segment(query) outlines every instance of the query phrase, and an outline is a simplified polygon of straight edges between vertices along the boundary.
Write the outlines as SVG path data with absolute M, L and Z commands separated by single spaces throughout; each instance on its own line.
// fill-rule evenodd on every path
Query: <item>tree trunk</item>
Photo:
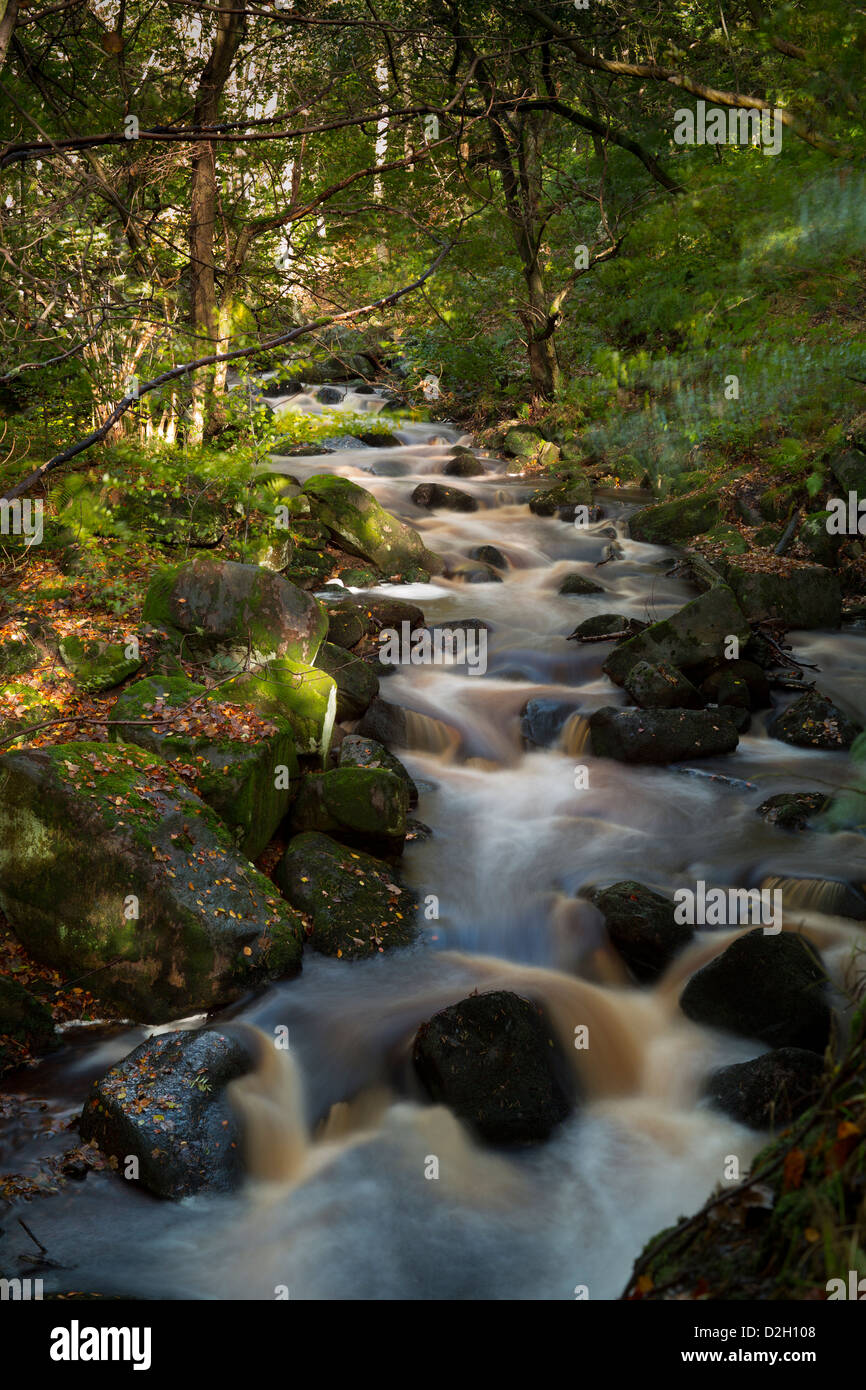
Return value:
M 212 142 L 204 141 L 195 148 L 191 169 L 189 241 L 190 267 L 190 324 L 194 335 L 193 352 L 198 357 L 214 351 L 219 340 L 219 328 L 214 255 L 214 241 L 217 210 L 217 184 L 215 151 Z M 196 126 L 211 126 L 217 119 L 220 101 L 243 33 L 245 0 L 221 0 L 214 43 L 197 90 L 193 119 Z M 194 379 L 192 389 L 192 420 L 189 438 L 191 443 L 202 442 L 213 395 L 213 372 L 209 371 Z

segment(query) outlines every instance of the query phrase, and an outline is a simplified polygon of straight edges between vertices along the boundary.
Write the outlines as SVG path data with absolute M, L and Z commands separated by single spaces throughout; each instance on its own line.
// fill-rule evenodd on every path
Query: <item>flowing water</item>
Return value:
M 302 480 L 326 470 L 357 480 L 453 565 L 477 545 L 495 544 L 510 563 L 502 584 L 446 580 L 383 588 L 421 605 L 429 623 L 481 618 L 490 626 L 485 674 L 447 666 L 407 666 L 382 680 L 382 696 L 409 709 L 410 751 L 400 753 L 422 790 L 418 814 L 434 833 L 405 850 L 402 873 L 423 899 L 438 898 L 438 911 L 413 949 L 353 963 L 308 954 L 301 978 L 269 987 L 222 1016 L 228 1027 L 289 1028 L 290 1053 L 263 1044 L 260 1069 L 231 1085 L 248 1137 L 249 1182 L 239 1194 L 162 1204 L 106 1172 L 5 1212 L 0 1263 L 15 1264 L 30 1246 L 13 1217 L 21 1213 L 50 1253 L 45 1285 L 160 1297 L 273 1299 L 277 1288 L 298 1299 L 571 1299 L 584 1287 L 594 1299 L 617 1298 L 647 1237 L 704 1202 L 735 1154 L 743 1171 L 764 1139 L 705 1107 L 699 1091 L 710 1068 L 756 1055 L 760 1047 L 697 1027 L 680 1015 L 677 998 L 687 974 L 732 939 L 732 931 L 705 931 L 654 990 L 633 988 L 605 942 L 600 914 L 577 892 L 628 877 L 655 887 L 786 885 L 786 927 L 802 927 L 816 940 L 840 992 L 853 983 L 858 925 L 832 915 L 840 881 L 866 881 L 865 841 L 855 833 L 786 835 L 754 815 L 763 798 L 784 790 L 830 790 L 851 776 L 846 756 L 795 749 L 766 737 L 767 714 L 758 714 L 732 756 L 679 767 L 634 767 L 591 757 L 583 715 L 625 699 L 600 671 L 609 646 L 566 640 L 581 619 L 608 611 L 650 620 L 673 613 L 694 591 L 671 574 L 671 552 L 629 540 L 624 525 L 635 494 L 603 494 L 604 519 L 583 528 L 530 514 L 528 483 L 487 458 L 483 477 L 444 480 L 479 499 L 476 513 L 424 512 L 410 502 L 414 486 L 441 474 L 454 442 L 472 443 L 451 425 L 402 422 L 399 448 L 346 448 L 324 456 L 276 460 L 275 467 Z M 584 1101 L 545 1144 L 513 1153 L 478 1146 L 447 1110 L 423 1103 L 408 1060 L 414 1031 L 431 1014 L 475 990 L 512 989 L 543 1002 L 577 1072 Z M 65 1050 L 15 1079 L 22 1105 L 0 1139 L 0 1172 L 37 1173 L 43 1158 L 65 1150 L 88 1085 L 152 1029 L 72 1029 Z M 862 633 L 793 634 L 797 655 L 820 666 L 819 687 L 866 724 Z M 521 710 L 534 697 L 562 699 L 575 707 L 555 747 L 526 749 L 520 731 Z M 602 595 L 559 596 L 561 578 L 576 571 L 604 585 Z M 342 407 L 375 414 L 382 395 L 349 392 Z M 312 393 L 274 403 L 277 410 L 322 408 Z M 573 1047 L 578 1026 L 589 1025 L 589 1049 Z M 439 1178 L 427 1178 L 431 1155 L 439 1159 Z M 577 766 L 586 768 L 588 785 L 575 786 Z

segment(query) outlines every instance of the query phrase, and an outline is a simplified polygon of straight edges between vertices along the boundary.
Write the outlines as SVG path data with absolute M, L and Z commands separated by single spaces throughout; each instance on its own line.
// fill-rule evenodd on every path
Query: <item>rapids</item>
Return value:
M 309 953 L 301 978 L 273 985 L 221 1015 L 220 1026 L 259 1030 L 261 1062 L 256 1071 L 232 1084 L 232 1099 L 246 1122 L 249 1181 L 239 1194 L 163 1204 L 106 1172 L 27 1203 L 13 1202 L 2 1218 L 0 1262 L 15 1267 L 32 1246 L 13 1217 L 21 1214 L 49 1251 L 46 1288 L 96 1289 L 145 1297 L 274 1299 L 531 1299 L 616 1298 L 645 1240 L 706 1200 L 733 1154 L 743 1172 L 764 1139 L 705 1107 L 698 1095 L 708 1069 L 755 1055 L 760 1047 L 696 1027 L 677 1010 L 678 994 L 688 974 L 732 940 L 732 931 L 705 931 L 653 990 L 634 988 L 604 941 L 601 915 L 577 892 L 629 877 L 666 892 L 696 883 L 750 887 L 807 879 L 785 921 L 814 938 L 841 993 L 855 984 L 856 924 L 831 916 L 836 879 L 866 878 L 864 840 L 853 833 L 783 835 L 754 814 L 765 797 L 784 790 L 827 790 L 851 776 L 846 756 L 795 749 L 766 737 L 767 714 L 758 714 L 733 755 L 699 765 L 737 781 L 732 785 L 670 767 L 635 767 L 591 758 L 583 715 L 625 698 L 601 673 L 608 645 L 570 643 L 568 636 L 583 618 L 611 611 L 647 620 L 667 616 L 694 594 L 671 570 L 671 552 L 629 540 L 625 526 L 635 493 L 599 495 L 605 518 L 584 528 L 529 513 L 529 483 L 488 458 L 484 476 L 446 480 L 479 500 L 475 513 L 427 512 L 410 502 L 416 483 L 441 475 L 453 443 L 472 444 L 454 425 L 400 421 L 400 448 L 346 448 L 318 457 L 276 459 L 271 466 L 301 480 L 326 470 L 354 479 L 423 533 L 425 543 L 454 563 L 480 544 L 495 544 L 510 563 L 502 583 L 433 582 L 384 588 L 421 605 L 429 623 L 479 617 L 490 625 L 487 673 L 477 677 L 447 666 L 408 666 L 382 679 L 382 696 L 410 710 L 411 751 L 400 754 L 422 791 L 418 815 L 434 833 L 407 848 L 401 873 L 423 900 L 436 897 L 439 911 L 413 949 L 352 964 Z M 430 1014 L 476 989 L 512 989 L 543 1002 L 577 1073 L 585 1101 L 545 1144 L 516 1153 L 479 1147 L 448 1111 L 424 1103 L 408 1061 L 413 1032 Z M 42 1157 L 66 1150 L 89 1083 L 154 1030 L 138 1027 L 70 1029 L 64 1049 L 11 1081 L 20 1105 L 0 1137 L 0 1172 L 37 1173 Z M 866 722 L 861 632 L 793 634 L 796 652 L 821 668 L 820 688 Z M 567 699 L 578 707 L 554 748 L 524 748 L 520 712 L 532 697 Z M 563 575 L 576 571 L 603 585 L 603 594 L 559 597 Z M 275 411 L 321 409 L 313 389 L 293 398 L 270 397 Z M 384 396 L 348 391 L 341 407 L 376 414 Z M 282 1025 L 289 1029 L 290 1052 L 280 1053 L 268 1041 Z M 614 526 L 623 553 L 603 565 Z M 573 1045 L 578 1026 L 589 1026 L 589 1048 Z M 588 786 L 576 787 L 576 767 L 586 767 Z M 426 1177 L 431 1156 L 438 1159 L 439 1178 Z

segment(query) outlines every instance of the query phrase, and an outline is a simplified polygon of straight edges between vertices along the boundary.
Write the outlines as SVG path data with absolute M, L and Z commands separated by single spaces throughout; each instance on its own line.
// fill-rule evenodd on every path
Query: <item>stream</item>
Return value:
M 676 767 L 635 766 L 593 758 L 586 745 L 586 714 L 628 700 L 601 672 L 611 645 L 566 640 L 579 621 L 605 612 L 654 621 L 675 612 L 696 590 L 670 572 L 673 552 L 627 538 L 627 517 L 644 497 L 631 491 L 597 495 L 605 517 L 584 527 L 533 515 L 526 504 L 532 484 L 489 457 L 480 477 L 441 479 L 478 499 L 477 512 L 426 511 L 410 501 L 415 485 L 440 476 L 454 444 L 473 442 L 452 424 L 400 421 L 398 448 L 343 448 L 319 457 L 276 459 L 272 466 L 301 480 L 327 470 L 355 480 L 422 533 L 425 544 L 453 565 L 479 545 L 496 545 L 510 564 L 501 584 L 444 580 L 380 588 L 421 606 L 429 623 L 481 618 L 490 627 L 484 675 L 444 665 L 405 666 L 381 679 L 381 697 L 410 709 L 411 750 L 396 750 L 422 791 L 417 816 L 433 833 L 406 846 L 400 874 L 422 900 L 438 899 L 438 917 L 425 921 L 416 947 L 351 963 L 307 952 L 301 977 L 272 985 L 220 1015 L 220 1024 L 289 1029 L 290 1050 L 233 1086 L 249 1139 L 249 1182 L 239 1193 L 164 1203 L 105 1171 L 28 1203 L 16 1200 L 0 1218 L 0 1263 L 10 1275 L 33 1248 L 14 1217 L 21 1214 L 50 1253 L 44 1285 L 154 1298 L 273 1299 L 279 1287 L 293 1299 L 617 1299 L 647 1238 L 705 1201 L 735 1154 L 742 1173 L 766 1139 L 707 1107 L 699 1093 L 708 1071 L 764 1049 L 693 1025 L 677 1010 L 678 993 L 689 972 L 731 940 L 732 932 L 706 929 L 654 989 L 634 987 L 605 941 L 602 916 L 579 892 L 631 877 L 668 894 L 699 879 L 722 887 L 785 883 L 786 922 L 803 921 L 821 945 L 830 975 L 842 985 L 857 925 L 832 915 L 839 880 L 866 880 L 866 842 L 858 834 L 785 833 L 754 814 L 759 803 L 779 791 L 828 791 L 851 776 L 847 755 L 797 749 L 767 737 L 768 710 L 756 715 L 734 754 Z M 473 990 L 511 989 L 542 1002 L 570 1055 L 577 1026 L 589 1025 L 590 1046 L 578 1059 L 584 1100 L 543 1145 L 510 1152 L 481 1147 L 446 1109 L 425 1104 L 411 1074 L 410 1047 L 417 1025 Z M 0 1172 L 32 1173 L 75 1141 L 65 1125 L 80 1113 L 88 1085 L 156 1028 L 71 1027 L 62 1050 L 6 1082 L 22 1103 L 0 1134 Z M 792 633 L 796 655 L 819 666 L 818 687 L 866 725 L 862 631 Z M 551 748 L 525 746 L 520 713 L 532 697 L 567 701 L 576 709 Z M 576 572 L 603 585 L 602 594 L 559 596 L 562 578 Z M 348 390 L 341 408 L 375 414 L 385 402 L 381 394 Z M 321 410 L 313 387 L 307 395 L 271 400 L 275 410 Z M 424 1177 L 430 1155 L 439 1158 L 439 1179 Z M 622 549 L 606 564 L 612 529 Z M 586 786 L 575 786 L 578 766 L 586 768 Z M 775 708 L 794 696 L 776 691 Z M 201 1017 L 166 1026 L 200 1026 Z

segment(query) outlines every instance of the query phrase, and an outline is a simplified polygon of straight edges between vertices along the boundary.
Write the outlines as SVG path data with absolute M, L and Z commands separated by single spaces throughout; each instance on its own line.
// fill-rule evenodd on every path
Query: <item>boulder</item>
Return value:
M 574 521 L 577 506 L 590 507 L 592 496 L 589 480 L 581 475 L 548 488 L 537 489 L 529 499 L 529 507 L 532 514 L 544 517 L 557 517 L 561 520 Z
M 229 670 L 261 664 L 274 657 L 287 657 L 295 661 L 312 662 L 324 639 L 329 621 L 313 597 L 274 572 L 255 566 L 204 557 L 159 571 L 151 580 L 143 608 L 142 619 L 182 639 L 184 653 L 199 655 Z
M 243 1178 L 240 1125 L 226 1093 L 227 1084 L 253 1069 L 257 1060 L 248 1046 L 229 1030 L 176 1031 L 151 1036 L 91 1086 L 79 1123 L 82 1140 L 95 1143 L 121 1175 L 128 1177 L 129 1158 L 138 1159 L 137 1177 L 130 1178 L 161 1198 L 177 1199 L 201 1192 L 225 1192 L 237 1187 Z
M 231 835 L 212 810 L 161 760 L 137 746 L 79 742 L 11 752 L 0 758 L 0 904 L 21 943 L 38 960 L 72 978 L 94 972 L 91 989 L 140 1020 L 158 1022 L 229 1003 L 262 977 L 288 975 L 300 969 L 302 934 L 298 917 L 279 902 L 269 881 L 238 853 Z
M 443 508 L 463 512 L 477 511 L 479 504 L 476 498 L 455 488 L 436 483 L 424 483 L 416 486 L 411 495 L 412 502 L 417 506 L 429 509 Z
M 862 730 L 829 700 L 816 691 L 810 691 L 797 699 L 768 723 L 768 732 L 771 737 L 799 747 L 831 749 L 849 749 Z
M 77 685 L 82 692 L 93 695 L 99 694 L 118 685 L 139 670 L 142 664 L 141 656 L 127 656 L 127 650 L 133 650 L 122 643 L 110 643 L 100 640 L 83 640 L 74 634 L 61 638 L 58 645 L 61 658 L 74 677 Z
M 419 566 L 431 574 L 441 573 L 444 566 L 440 557 L 426 548 L 418 532 L 388 513 L 369 492 L 347 479 L 329 474 L 318 474 L 308 480 L 304 487 L 304 495 L 308 497 L 318 519 L 342 549 L 373 564 L 384 574 L 391 575 Z
M 769 683 L 762 667 L 753 661 L 741 658 L 722 661 L 701 681 L 700 690 L 708 701 L 719 704 L 735 703 L 729 696 L 735 693 L 740 699 L 743 684 L 747 690 L 749 707 L 754 710 L 766 708 L 771 704 Z
M 644 709 L 653 708 L 686 708 L 695 709 L 702 708 L 705 703 L 699 691 L 676 668 L 665 663 L 655 665 L 641 660 L 631 670 L 625 680 L 625 689 L 637 705 Z
M 652 983 L 660 977 L 677 954 L 690 944 L 694 936 L 693 927 L 675 922 L 675 906 L 673 901 L 634 881 L 622 881 L 592 894 L 591 901 L 602 912 L 610 941 L 624 961 L 634 979 L 641 983 Z
M 633 539 L 654 544 L 667 545 L 679 543 L 710 530 L 720 519 L 720 506 L 717 492 L 707 491 L 690 496 L 678 498 L 648 506 L 634 513 L 629 519 L 629 530 Z
M 418 1029 L 413 1046 L 413 1065 L 422 1084 L 434 1103 L 444 1104 L 483 1139 L 493 1144 L 528 1144 L 544 1140 L 572 1109 L 571 1085 L 557 1040 L 540 1006 L 512 992 L 496 991 L 471 996 L 440 1011 Z
M 359 434 L 360 441 L 369 447 L 376 448 L 392 448 L 401 446 L 401 442 L 393 433 L 385 431 L 366 431 Z
M 248 705 L 265 719 L 284 719 L 292 727 L 297 755 L 326 758 L 336 717 L 337 701 L 337 685 L 328 673 L 315 667 L 286 658 L 272 660 L 255 672 L 243 673 L 219 686 L 219 694 L 222 699 Z
M 636 636 L 621 644 L 607 657 L 603 669 L 614 683 L 622 685 L 633 666 L 642 660 L 654 665 L 666 664 L 686 671 L 710 658 L 722 658 L 728 637 L 735 637 L 742 645 L 748 641 L 751 631 L 731 589 L 724 585 L 715 585 L 687 604 L 669 618 L 652 624 Z
M 360 605 L 348 596 L 344 599 L 322 601 L 322 606 L 328 618 L 327 641 L 332 645 L 349 650 L 356 646 L 367 632 L 367 623 Z
M 726 578 L 748 620 L 780 619 L 789 629 L 837 628 L 841 625 L 842 599 L 838 577 L 830 570 L 820 565 L 788 564 L 778 572 L 750 569 L 747 561 L 728 560 L 725 567 Z
M 842 450 L 831 458 L 829 466 L 833 475 L 842 488 L 844 494 L 855 491 L 860 499 L 866 498 L 866 453 L 857 448 Z
M 292 811 L 292 827 L 295 832 L 316 831 L 324 833 L 345 844 L 356 845 L 383 853 L 401 853 L 406 834 L 409 794 L 405 781 L 388 769 L 346 766 L 305 778 Z
M 339 721 L 357 719 L 361 717 L 378 694 L 379 682 L 376 670 L 371 663 L 352 653 L 326 642 L 322 647 L 316 659 L 317 667 L 325 671 L 332 677 L 337 686 L 336 715 Z
M 419 795 L 417 786 L 400 760 L 386 750 L 384 746 L 372 739 L 363 737 L 352 733 L 344 738 L 339 748 L 339 767 L 381 768 L 393 773 L 404 781 L 407 790 L 409 810 L 418 806 Z
M 288 810 L 298 769 L 293 728 L 286 718 L 275 714 L 265 721 L 250 706 L 233 702 L 222 686 L 208 694 L 204 687 L 182 677 L 149 677 L 128 687 L 112 707 L 111 721 L 130 720 L 128 724 L 112 724 L 108 732 L 112 740 L 139 745 L 170 762 L 195 767 L 197 792 L 213 808 L 232 832 L 240 852 L 253 861 L 262 853 Z
M 569 640 L 574 639 L 581 641 L 595 641 L 605 637 L 618 641 L 623 638 L 635 635 L 637 630 L 646 624 L 636 624 L 634 620 L 615 614 L 603 614 L 584 619 L 569 636 Z
M 517 425 L 508 429 L 503 437 L 502 444 L 503 452 L 526 463 L 538 462 L 546 466 L 553 466 L 559 461 L 560 449 L 553 443 L 543 438 L 538 431 L 527 425 Z
M 720 711 L 678 709 L 637 711 L 605 707 L 594 712 L 589 721 L 592 752 L 596 755 L 632 763 L 669 763 L 684 758 L 709 757 L 732 752 L 738 745 L 738 733 L 728 716 Z
M 796 1047 L 782 1047 L 745 1062 L 726 1066 L 714 1072 L 707 1080 L 704 1093 L 713 1105 L 740 1123 L 756 1130 L 785 1128 L 806 1111 L 820 1096 L 824 1071 L 823 1058 L 817 1053 Z
M 0 1073 L 16 1066 L 32 1052 L 40 1051 L 58 1046 L 53 1017 L 48 1007 L 17 982 L 0 975 Z
M 565 577 L 559 586 L 558 593 L 562 595 L 582 595 L 600 593 L 604 592 L 603 586 L 578 573 L 574 573 Z
M 394 881 L 394 867 L 360 850 L 353 850 L 322 833 L 306 832 L 293 837 L 277 868 L 277 882 L 291 905 L 311 919 L 310 946 L 322 954 L 353 960 L 413 943 L 416 936 L 417 901 L 414 894 Z
M 700 969 L 690 978 L 680 998 L 680 1009 L 694 1022 L 766 1043 L 770 1047 L 797 1047 L 823 1054 L 830 1037 L 832 1015 L 826 996 L 827 976 L 817 951 L 804 937 L 785 931 L 773 935 L 758 927 L 736 938 L 721 954 Z
M 403 707 L 376 697 L 372 702 L 354 730 L 358 735 L 375 740 L 388 748 L 395 746 L 404 748 L 408 747 L 408 732 L 406 712 Z
M 447 462 L 443 469 L 443 475 L 466 478 L 486 474 L 486 468 L 478 458 L 468 450 L 462 450 Z

